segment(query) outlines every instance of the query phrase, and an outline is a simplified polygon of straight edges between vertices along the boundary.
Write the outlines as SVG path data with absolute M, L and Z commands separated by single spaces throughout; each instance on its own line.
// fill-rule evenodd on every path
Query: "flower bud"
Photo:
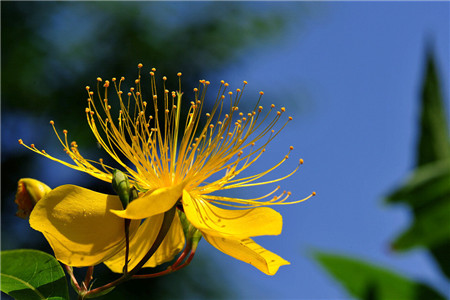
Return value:
M 179 215 L 179 217 L 185 235 L 187 246 L 191 248 L 195 253 L 195 249 L 196 249 L 198 244 L 202 237 L 202 233 L 190 223 L 186 216 L 184 212 L 178 211 Z
M 112 186 L 114 190 L 118 195 L 122 203 L 123 208 L 126 209 L 126 208 L 128 204 L 132 199 L 130 199 L 131 194 L 131 190 L 130 185 L 128 178 L 124 173 L 117 169 L 114 169 L 113 174 L 112 182 Z
M 47 185 L 37 180 L 29 178 L 23 178 L 19 180 L 15 199 L 15 203 L 18 205 L 18 209 L 15 215 L 24 219 L 28 218 L 37 202 L 51 190 Z

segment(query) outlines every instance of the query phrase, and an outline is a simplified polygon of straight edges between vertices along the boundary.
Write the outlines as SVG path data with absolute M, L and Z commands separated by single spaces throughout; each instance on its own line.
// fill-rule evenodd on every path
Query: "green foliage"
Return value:
M 445 299 L 442 295 L 425 285 L 411 280 L 389 270 L 375 266 L 359 260 L 331 254 L 321 253 L 316 253 L 315 257 L 327 271 L 333 275 L 346 289 L 352 296 L 358 299 L 376 300 L 377 299 L 436 299 Z
M 421 246 L 431 248 L 438 246 L 450 238 L 450 160 L 442 160 L 434 163 L 430 163 L 420 168 L 418 168 L 408 182 L 394 193 L 386 200 L 392 203 L 401 202 L 410 205 L 415 213 L 415 218 L 413 224 L 392 243 L 394 249 L 399 251 L 408 250 L 414 247 Z
M 450 142 L 444 108 L 440 91 L 439 83 L 433 59 L 429 54 L 427 61 L 427 68 L 422 93 L 422 109 L 420 129 L 420 135 L 418 143 L 417 162 L 417 168 L 406 183 L 387 198 L 387 203 L 402 203 L 411 207 L 414 215 L 414 220 L 408 229 L 401 234 L 393 243 L 393 249 L 401 251 L 420 246 L 427 248 L 433 255 L 445 275 L 450 278 L 450 259 L 448 258 L 450 246 Z
M 429 163 L 444 159 L 450 159 L 450 143 L 446 117 L 442 99 L 439 81 L 434 61 L 432 55 L 429 53 L 427 60 L 427 69 L 422 89 L 422 107 L 420 131 L 420 137 L 418 142 L 417 165 L 419 167 Z
M 37 250 L 12 250 L 1 252 L 1 289 L 2 291 L 18 300 L 49 299 L 55 300 L 60 299 L 69 299 L 67 284 L 64 272 L 59 263 L 53 256 Z

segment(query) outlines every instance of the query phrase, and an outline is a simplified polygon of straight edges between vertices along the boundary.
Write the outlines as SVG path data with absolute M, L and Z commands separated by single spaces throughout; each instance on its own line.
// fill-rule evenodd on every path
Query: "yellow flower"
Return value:
M 32 227 L 54 237 L 50 242 L 55 252 L 67 243 L 73 244 L 65 255 L 70 256 L 76 243 L 85 245 L 91 243 L 93 250 L 98 244 L 96 237 L 99 233 L 86 237 L 78 231 L 79 219 L 83 220 L 83 213 L 97 213 L 106 219 L 100 221 L 94 218 L 83 225 L 94 227 L 102 223 L 104 238 L 103 244 L 111 248 L 122 246 L 123 234 L 119 232 L 121 218 L 136 220 L 147 219 L 137 228 L 133 228 L 130 246 L 130 267 L 136 264 L 152 244 L 161 224 L 163 213 L 176 206 L 184 212 L 192 225 L 198 229 L 209 243 L 224 253 L 250 264 L 269 275 L 275 274 L 280 266 L 290 263 L 257 244 L 250 237 L 281 234 L 282 218 L 280 214 L 268 206 L 298 203 L 309 198 L 288 202 L 289 192 L 284 191 L 276 195 L 281 187 L 275 187 L 271 193 L 250 199 L 221 196 L 214 192 L 244 187 L 251 187 L 275 183 L 294 174 L 303 160 L 299 162 L 291 173 L 276 179 L 261 181 L 262 177 L 270 173 L 288 159 L 290 151 L 274 166 L 258 174 L 241 177 L 237 176 L 256 162 L 265 151 L 266 147 L 292 118 L 288 117 L 277 130 L 276 125 L 286 110 L 282 106 L 277 112 L 273 104 L 265 114 L 260 103 L 262 91 L 253 110 L 245 114 L 238 109 L 246 83 L 234 92 L 227 91 L 229 84 L 222 81 L 214 105 L 202 124 L 201 119 L 209 82 L 201 79 L 198 88 L 194 89 L 193 101 L 187 102 L 182 100 L 181 83 L 181 73 L 178 72 L 179 90 L 170 92 L 166 86 L 167 77 L 163 77 L 163 97 L 158 97 L 154 69 L 150 73 L 151 99 L 143 95 L 141 87 L 141 64 L 138 64 L 139 74 L 134 86 L 125 95 L 122 90 L 123 76 L 120 80 L 104 81 L 98 77 L 97 92 L 100 102 L 95 104 L 93 91 L 86 86 L 88 94 L 87 121 L 99 144 L 125 171 L 130 181 L 140 192 L 140 196 L 123 210 L 116 197 L 103 195 L 74 186 L 62 187 L 60 193 L 53 196 L 55 204 L 47 205 L 51 197 L 45 197 L 34 209 L 30 221 Z M 22 144 L 31 150 L 74 169 L 85 172 L 101 180 L 111 182 L 113 168 L 104 164 L 102 158 L 98 162 L 85 159 L 80 153 L 76 142 L 68 143 L 66 129 L 61 139 L 52 121 L 52 126 L 62 145 L 74 164 L 60 160 L 35 147 Z M 171 259 L 183 248 L 184 238 L 177 214 L 169 233 L 161 246 L 146 266 L 153 266 Z M 121 272 L 123 265 L 123 247 L 121 252 L 116 249 L 98 256 L 97 262 L 102 261 L 115 272 Z M 119 99 L 118 107 L 107 98 L 112 87 Z M 63 214 L 73 213 L 57 225 L 52 219 L 58 214 Z M 67 233 L 61 234 L 62 227 L 73 219 L 73 229 L 67 224 Z M 188 108 L 186 120 L 181 122 L 182 107 Z M 85 248 L 84 260 L 92 256 L 91 250 Z M 59 204 L 61 211 L 54 212 Z M 76 265 L 82 265 L 82 261 L 78 260 Z M 72 198 L 71 193 L 78 194 Z

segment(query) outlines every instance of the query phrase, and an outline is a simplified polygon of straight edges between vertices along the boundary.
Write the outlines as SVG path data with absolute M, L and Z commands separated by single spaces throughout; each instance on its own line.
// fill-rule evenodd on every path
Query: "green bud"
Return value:
M 130 199 L 131 194 L 131 190 L 130 185 L 128 178 L 124 173 L 117 169 L 114 169 L 113 171 L 112 186 L 114 190 L 118 195 L 122 203 L 124 209 L 125 209 L 130 201 L 134 199 L 134 198 Z
M 186 216 L 184 212 L 178 211 L 179 212 L 179 216 L 185 236 L 187 245 L 189 245 L 192 249 L 196 249 L 199 242 L 202 237 L 202 233 L 190 223 Z

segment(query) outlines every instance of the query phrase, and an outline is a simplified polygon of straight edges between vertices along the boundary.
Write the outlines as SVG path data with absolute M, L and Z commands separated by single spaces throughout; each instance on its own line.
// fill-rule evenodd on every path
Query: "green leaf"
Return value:
M 64 272 L 59 263 L 53 256 L 43 252 L 35 250 L 11 250 L 1 252 L 1 291 L 9 295 L 17 300 L 52 299 L 52 300 L 69 299 L 67 283 Z
M 445 298 L 427 285 L 414 281 L 393 272 L 387 269 L 381 268 L 363 261 L 337 255 L 322 253 L 316 253 L 315 258 L 323 267 L 341 283 L 352 296 L 358 299 L 376 300 L 389 299 L 406 299 L 410 300 L 417 299 L 432 299 L 436 300 Z
M 417 165 L 421 166 L 438 160 L 450 158 L 450 145 L 448 129 L 445 114 L 436 67 L 430 51 L 427 58 L 427 68 L 425 78 L 422 89 L 422 101 L 421 124 L 420 134 L 417 157 Z
M 410 206 L 414 215 L 414 219 L 409 228 L 402 233 L 392 243 L 393 249 L 401 251 L 408 250 L 419 246 L 426 247 L 430 251 L 445 275 L 450 279 L 450 262 L 448 255 L 450 245 L 450 142 L 445 115 L 445 111 L 440 90 L 438 77 L 432 56 L 428 54 L 427 61 L 427 68 L 422 91 L 422 107 L 420 131 L 417 156 L 417 168 L 407 182 L 385 199 L 390 203 L 403 203 Z

